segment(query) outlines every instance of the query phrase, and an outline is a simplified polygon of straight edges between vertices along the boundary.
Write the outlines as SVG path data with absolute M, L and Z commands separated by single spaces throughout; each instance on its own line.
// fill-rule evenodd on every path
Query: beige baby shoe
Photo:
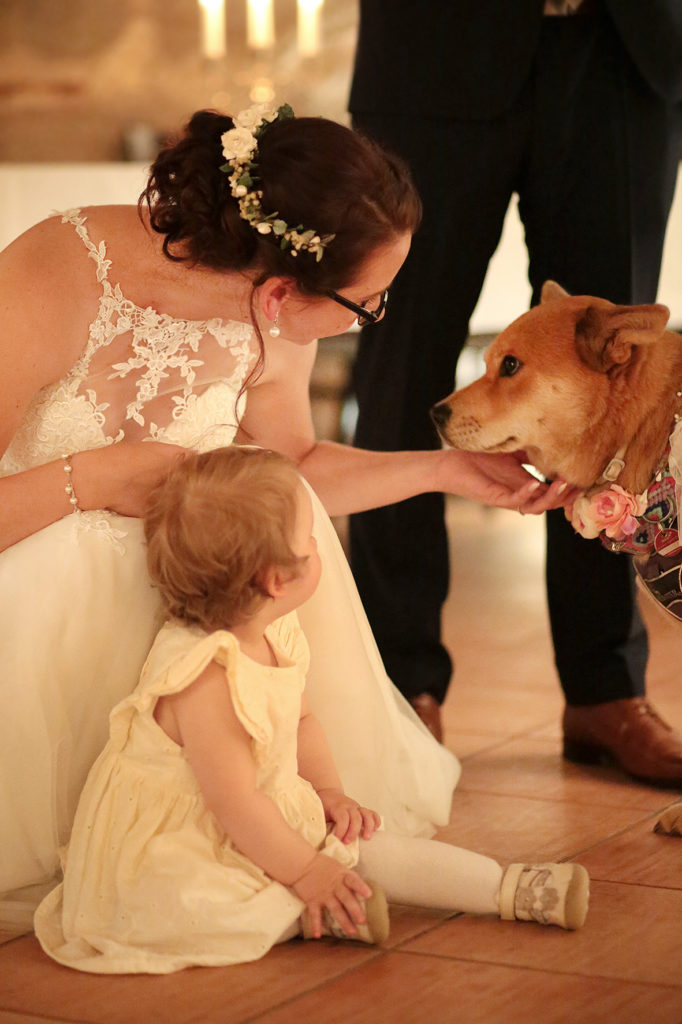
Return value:
M 568 863 L 545 863 L 537 865 L 513 864 L 508 867 L 503 877 L 499 895 L 500 915 L 502 919 L 534 921 L 544 925 L 552 924 L 570 930 L 579 928 L 584 924 L 589 902 L 589 876 L 585 868 L 578 864 Z
M 667 808 L 659 817 L 654 826 L 654 832 L 661 834 L 672 836 L 682 837 L 682 802 L 678 802 Z
M 347 935 L 337 923 L 327 909 L 323 909 L 322 918 L 322 935 L 347 940 L 361 941 L 370 944 L 381 944 L 387 940 L 390 928 L 388 906 L 385 894 L 382 888 L 371 880 L 366 880 L 373 893 L 367 900 L 357 897 L 364 910 L 366 919 L 366 924 L 355 924 L 356 934 L 351 936 Z M 313 939 L 309 914 L 306 908 L 301 915 L 301 932 L 304 939 Z

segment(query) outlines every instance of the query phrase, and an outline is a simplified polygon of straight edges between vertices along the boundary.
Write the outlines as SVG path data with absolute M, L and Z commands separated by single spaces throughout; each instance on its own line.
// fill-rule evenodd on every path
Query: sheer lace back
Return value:
M 12 473 L 48 461 L 60 455 L 121 441 L 158 440 L 190 447 L 211 447 L 232 442 L 237 426 L 236 402 L 239 391 L 258 355 L 252 326 L 248 324 L 217 319 L 202 321 L 182 320 L 135 304 L 123 295 L 120 286 L 109 281 L 110 262 L 104 241 L 92 242 L 79 209 L 63 213 L 61 222 L 73 225 L 96 267 L 96 278 L 102 287 L 97 314 L 89 327 L 87 342 L 79 359 L 65 377 L 37 393 L 21 426 L 0 463 L 0 474 Z

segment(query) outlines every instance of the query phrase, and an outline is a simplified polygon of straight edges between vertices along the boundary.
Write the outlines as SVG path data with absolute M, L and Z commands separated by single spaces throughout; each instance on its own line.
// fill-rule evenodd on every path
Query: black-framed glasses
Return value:
M 386 306 L 388 295 L 388 288 L 381 295 L 376 309 L 372 310 L 361 304 L 356 303 L 348 299 L 332 290 L 327 290 L 326 295 L 334 301 L 349 310 L 356 314 L 359 326 L 376 323 L 381 318 Z

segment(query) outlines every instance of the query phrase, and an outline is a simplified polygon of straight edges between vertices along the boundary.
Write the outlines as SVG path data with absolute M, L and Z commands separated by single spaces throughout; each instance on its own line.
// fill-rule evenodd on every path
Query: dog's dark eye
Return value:
M 510 377 L 516 374 L 522 365 L 521 361 L 516 357 L 512 355 L 506 355 L 503 359 L 500 365 L 500 369 L 499 373 L 500 377 Z

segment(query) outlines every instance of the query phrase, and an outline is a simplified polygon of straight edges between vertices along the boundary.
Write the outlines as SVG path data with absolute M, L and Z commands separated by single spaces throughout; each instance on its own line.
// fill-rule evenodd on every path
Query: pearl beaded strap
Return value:
M 65 454 L 61 456 L 63 460 L 63 468 L 67 476 L 67 482 L 65 486 L 65 491 L 74 512 L 81 513 L 82 511 L 78 503 L 78 499 L 75 492 L 72 481 L 72 475 L 73 469 L 71 461 L 71 455 Z

